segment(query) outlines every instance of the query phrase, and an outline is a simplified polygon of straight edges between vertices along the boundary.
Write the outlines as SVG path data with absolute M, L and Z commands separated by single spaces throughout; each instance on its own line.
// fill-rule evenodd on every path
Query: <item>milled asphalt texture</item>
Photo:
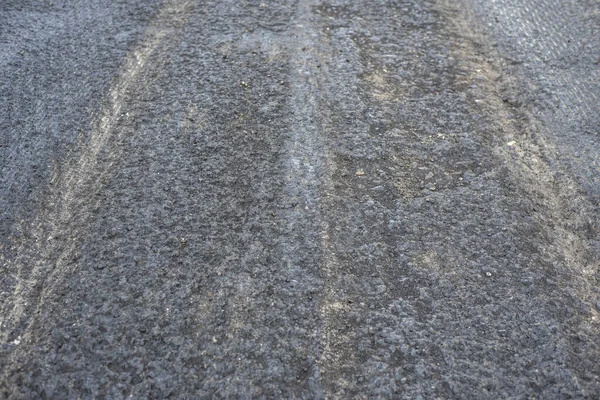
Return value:
M 0 399 L 240 398 L 541 399 L 596 398 L 600 397 L 600 58 L 600 3 L 594 0 L 374 0 L 370 1 L 130 0 L 3 0 L 0 11 Z

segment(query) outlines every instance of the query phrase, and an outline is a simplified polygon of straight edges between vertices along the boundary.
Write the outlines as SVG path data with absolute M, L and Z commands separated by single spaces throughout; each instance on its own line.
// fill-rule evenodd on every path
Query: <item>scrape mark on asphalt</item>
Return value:
M 509 62 L 508 69 L 518 78 L 521 93 L 517 94 L 519 107 L 535 109 L 538 119 L 550 128 L 544 134 L 559 150 L 556 156 L 573 171 L 588 193 L 598 199 L 600 195 L 599 179 L 600 171 L 596 163 L 598 157 L 598 129 L 600 110 L 598 95 L 600 91 L 600 70 L 598 66 L 598 51 L 600 47 L 598 28 L 599 3 L 594 1 L 583 1 L 579 2 L 536 0 L 520 1 L 506 0 L 489 3 L 476 0 L 467 0 L 461 8 L 472 26 L 480 26 L 494 41 L 500 57 Z
M 593 205 L 582 196 L 578 198 L 572 195 L 583 190 L 570 176 L 558 176 L 548 162 L 550 154 L 557 154 L 559 150 L 542 135 L 536 135 L 534 139 L 522 133 L 499 96 L 492 95 L 500 91 L 497 84 L 499 74 L 495 67 L 469 55 L 478 54 L 469 40 L 464 40 L 462 49 L 452 48 L 454 56 L 459 59 L 468 60 L 471 73 L 465 78 L 470 81 L 478 81 L 482 90 L 478 95 L 477 105 L 483 110 L 485 115 L 495 115 L 493 127 L 506 138 L 494 148 L 495 155 L 504 162 L 516 182 L 534 199 L 543 199 L 542 206 L 546 209 L 547 219 L 543 224 L 548 231 L 547 235 L 551 240 L 545 253 L 557 253 L 566 261 L 564 275 L 574 277 L 562 283 L 563 288 L 571 287 L 578 298 L 587 304 L 590 315 L 589 319 L 584 325 L 586 330 L 597 331 L 600 321 L 598 312 L 594 305 L 596 296 L 595 291 L 595 273 L 600 267 L 588 240 L 583 238 L 573 230 L 573 226 L 593 225 L 596 218 Z M 466 20 L 451 12 L 453 8 L 449 2 L 445 4 L 448 15 L 456 15 L 451 20 L 456 30 L 471 40 L 477 40 L 477 35 L 469 26 Z M 533 115 L 524 112 L 520 117 L 531 121 L 528 129 L 536 133 L 544 129 Z M 517 87 L 514 77 L 503 77 L 504 85 Z M 563 223 L 575 219 L 575 224 Z
M 174 26 L 182 23 L 190 5 L 188 1 L 175 0 L 166 3 L 157 18 L 148 30 L 146 39 L 128 56 L 122 73 L 116 81 L 107 98 L 107 103 L 97 128 L 93 132 L 87 144 L 78 161 L 65 172 L 63 176 L 55 176 L 52 181 L 65 190 L 61 195 L 59 220 L 68 220 L 71 210 L 66 205 L 77 200 L 82 188 L 89 184 L 90 176 L 94 170 L 98 169 L 98 161 L 100 153 L 104 151 L 110 154 L 109 157 L 116 158 L 112 151 L 118 151 L 118 145 L 127 131 L 117 128 L 120 122 L 130 116 L 127 110 L 127 96 L 130 89 L 138 80 L 141 71 L 143 71 L 150 56 L 165 40 L 168 35 L 174 33 Z
M 318 196 L 319 174 L 323 168 L 323 146 L 316 120 L 316 68 L 318 33 L 312 25 L 311 16 L 310 1 L 300 0 L 297 5 L 295 26 L 292 32 L 291 43 L 293 47 L 290 60 L 291 76 L 291 91 L 290 102 L 292 106 L 294 115 L 291 132 L 286 146 L 288 159 L 287 158 L 286 189 L 294 202 L 286 218 L 288 222 L 288 232 L 311 232 L 301 227 L 318 225 Z M 321 370 L 317 364 L 313 378 L 313 391 L 316 396 L 322 396 Z M 286 244 L 285 254 L 294 254 L 298 252 L 297 245 Z M 297 243 L 303 239 L 298 238 Z M 289 258 L 287 264 L 292 262 Z M 293 269 L 293 265 L 288 266 Z
M 328 68 L 327 56 L 330 52 L 315 21 L 317 16 L 312 13 L 313 1 L 301 0 L 298 4 L 293 39 L 295 51 L 291 52 L 292 84 L 291 103 L 294 109 L 295 120 L 288 147 L 289 156 L 288 167 L 288 188 L 292 197 L 297 199 L 298 206 L 289 213 L 288 219 L 291 231 L 300 231 L 302 225 L 311 224 L 316 227 L 321 251 L 321 272 L 323 281 L 323 290 L 319 311 L 323 330 L 320 335 L 323 341 L 315 382 L 319 386 L 314 393 L 319 396 L 327 395 L 326 376 L 341 362 L 341 355 L 338 351 L 339 345 L 349 342 L 332 329 L 332 318 L 344 310 L 345 305 L 337 300 L 332 285 L 335 281 L 336 259 L 328 234 L 328 225 L 322 218 L 320 210 L 327 201 L 324 197 L 331 188 L 330 165 L 320 129 L 318 108 L 319 104 L 318 91 Z M 293 254 L 295 250 L 290 248 L 287 254 Z
M 186 23 L 184 19 L 191 5 L 190 1 L 172 0 L 163 5 L 156 18 L 147 29 L 146 37 L 127 58 L 120 74 L 116 79 L 105 100 L 105 106 L 88 141 L 76 156 L 57 168 L 51 180 L 51 193 L 46 202 L 45 211 L 40 212 L 27 226 L 21 226 L 23 241 L 16 253 L 18 257 L 8 269 L 15 272 L 17 284 L 11 297 L 3 306 L 2 319 L 0 323 L 0 342 L 15 346 L 27 339 L 27 329 L 34 321 L 44 301 L 44 295 L 52 289 L 52 284 L 70 269 L 77 267 L 79 238 L 82 233 L 75 228 L 65 228 L 74 220 L 83 218 L 88 214 L 81 210 L 93 208 L 95 194 L 100 190 L 113 162 L 120 154 L 120 142 L 129 131 L 120 127 L 122 122 L 129 117 L 128 108 L 128 92 L 137 83 L 141 74 L 146 68 L 154 51 L 175 33 L 177 28 Z M 68 237 L 61 237 L 61 232 L 71 232 Z M 82 225 L 72 223 L 73 227 Z

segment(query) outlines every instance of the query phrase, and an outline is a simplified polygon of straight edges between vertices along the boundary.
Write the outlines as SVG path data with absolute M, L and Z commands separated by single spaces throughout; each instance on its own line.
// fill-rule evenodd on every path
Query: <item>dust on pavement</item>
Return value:
M 269 2 L 176 0 L 110 3 L 67 0 L 39 4 L 8 1 L 0 5 L 0 83 L 3 91 L 1 204 L 0 396 L 8 398 L 262 398 L 428 398 L 597 397 L 600 392 L 598 313 L 600 309 L 596 148 L 597 115 L 593 25 L 599 9 L 594 2 L 570 4 L 564 16 L 541 0 L 495 2 L 491 8 L 476 0 L 458 2 L 277 0 Z M 570 63 L 564 40 L 588 39 Z M 566 17 L 582 21 L 577 30 L 566 32 Z

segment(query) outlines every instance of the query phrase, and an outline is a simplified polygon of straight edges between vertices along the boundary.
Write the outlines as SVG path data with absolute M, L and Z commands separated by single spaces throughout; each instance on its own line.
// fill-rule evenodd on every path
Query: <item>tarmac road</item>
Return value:
M 597 398 L 600 394 L 600 174 L 599 103 L 600 5 L 596 0 L 322 1 L 77 0 L 31 1 L 3 0 L 0 11 L 0 398 Z

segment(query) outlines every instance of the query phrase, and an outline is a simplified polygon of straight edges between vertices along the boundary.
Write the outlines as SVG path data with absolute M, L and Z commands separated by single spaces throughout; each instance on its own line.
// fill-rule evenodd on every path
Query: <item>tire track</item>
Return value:
M 46 296 L 58 280 L 71 269 L 76 268 L 79 255 L 80 238 L 84 233 L 78 227 L 85 226 L 85 220 L 94 206 L 96 193 L 100 190 L 113 162 L 122 156 L 120 145 L 122 140 L 130 131 L 122 128 L 124 121 L 134 116 L 129 114 L 129 91 L 138 84 L 140 77 L 147 68 L 155 51 L 173 36 L 182 25 L 191 6 L 190 1 L 180 0 L 164 2 L 157 16 L 148 27 L 144 39 L 127 57 L 120 74 L 115 80 L 105 99 L 105 104 L 95 127 L 80 151 L 57 168 L 50 181 L 51 191 L 42 210 L 23 226 L 19 228 L 22 232 L 21 237 L 25 238 L 16 250 L 17 258 L 4 268 L 12 273 L 17 283 L 12 294 L 2 307 L 3 318 L 0 322 L 0 342 L 8 346 L 14 352 L 20 344 L 27 341 L 27 330 L 39 315 Z
M 45 186 L 52 175 L 52 157 L 64 158 L 70 147 L 77 147 L 77 140 L 90 131 L 95 119 L 90 110 L 100 111 L 100 102 L 110 88 L 111 79 L 119 73 L 125 56 L 143 35 L 148 23 L 160 8 L 161 0 L 150 0 L 141 4 L 125 4 L 72 0 L 39 4 L 8 0 L 0 5 L 0 25 L 2 29 L 2 41 L 6 43 L 0 45 L 0 63 L 2 71 L 0 78 L 0 107 L 3 111 L 0 124 L 3 134 L 0 140 L 0 243 L 6 256 L 15 258 L 10 245 L 19 218 L 33 213 L 39 193 L 38 188 Z
M 332 110 L 330 102 L 335 90 L 330 81 L 330 67 L 337 61 L 332 57 L 333 51 L 328 38 L 324 33 L 320 15 L 316 14 L 315 9 L 322 3 L 309 0 L 299 0 L 297 7 L 291 57 L 292 77 L 291 102 L 294 112 L 293 128 L 287 148 L 289 181 L 287 187 L 290 196 L 299 206 L 287 216 L 289 231 L 301 233 L 295 242 L 302 242 L 302 235 L 316 235 L 319 251 L 320 270 L 323 284 L 318 312 L 322 325 L 320 355 L 315 367 L 314 382 L 319 384 L 314 396 L 329 398 L 336 396 L 336 386 L 348 384 L 344 382 L 348 368 L 357 363 L 352 346 L 352 332 L 345 332 L 339 329 L 349 311 L 346 290 L 350 288 L 343 282 L 343 265 L 336 256 L 335 241 L 330 212 L 333 205 L 329 197 L 334 192 L 332 177 L 335 167 L 330 154 L 329 144 L 324 137 L 328 115 Z M 285 254 L 296 254 L 304 249 L 286 246 Z
M 295 242 L 303 243 L 302 235 L 320 235 L 314 238 L 319 244 L 319 261 L 324 286 L 320 306 L 320 316 L 324 331 L 318 334 L 325 340 L 321 350 L 320 360 L 315 366 L 315 396 L 320 397 L 324 396 L 323 375 L 327 366 L 321 362 L 330 356 L 331 334 L 328 330 L 331 296 L 331 270 L 332 256 L 322 234 L 318 229 L 323 217 L 321 211 L 323 204 L 321 193 L 326 192 L 330 178 L 328 174 L 326 157 L 318 113 L 319 100 L 318 93 L 325 64 L 323 58 L 327 52 L 318 29 L 312 9 L 314 1 L 309 0 L 298 0 L 292 34 L 291 67 L 291 96 L 290 103 L 293 108 L 294 118 L 286 152 L 287 160 L 287 181 L 286 190 L 293 201 L 293 209 L 287 213 L 288 228 L 289 232 L 297 232 Z M 307 250 L 296 246 L 284 245 L 284 254 L 291 255 Z
M 600 197 L 600 170 L 594 162 L 600 158 L 598 132 L 600 124 L 600 70 L 597 57 L 600 46 L 600 30 L 599 26 L 600 5 L 594 1 L 581 2 L 536 0 L 520 1 L 506 0 L 489 3 L 476 0 L 468 0 L 464 7 L 471 23 L 486 32 L 499 46 L 500 53 L 513 64 L 509 69 L 514 70 L 524 91 L 519 94 L 523 106 L 538 114 L 545 126 L 545 134 L 557 148 L 561 162 L 573 170 L 596 203 Z
M 528 128 L 496 95 L 497 72 L 487 68 L 485 47 L 474 40 L 467 31 L 453 27 L 457 6 L 406 1 L 397 3 L 377 2 L 361 8 L 350 2 L 325 3 L 319 8 L 335 52 L 322 102 L 326 121 L 324 135 L 331 152 L 328 156 L 334 190 L 327 195 L 327 245 L 336 257 L 328 286 L 337 291 L 325 304 L 338 305 L 326 318 L 331 365 L 321 371 L 329 397 L 374 396 L 389 398 L 532 395 L 556 390 L 581 395 L 597 389 L 593 379 L 574 383 L 588 374 L 597 376 L 597 368 L 584 368 L 595 358 L 597 315 L 590 281 L 598 264 L 579 226 L 589 215 L 590 208 L 580 197 L 565 203 L 564 192 L 553 190 L 551 174 L 534 144 L 524 143 L 519 136 Z M 575 215 L 569 210 L 581 205 L 585 216 L 572 226 L 561 223 Z M 571 363 L 569 353 L 587 349 L 591 354 Z M 543 378 L 528 375 L 532 365 L 543 369 Z M 584 339 L 581 344 L 571 335 L 578 329 Z M 388 35 L 390 27 L 398 28 L 394 35 Z M 566 178 L 566 187 L 575 187 Z

